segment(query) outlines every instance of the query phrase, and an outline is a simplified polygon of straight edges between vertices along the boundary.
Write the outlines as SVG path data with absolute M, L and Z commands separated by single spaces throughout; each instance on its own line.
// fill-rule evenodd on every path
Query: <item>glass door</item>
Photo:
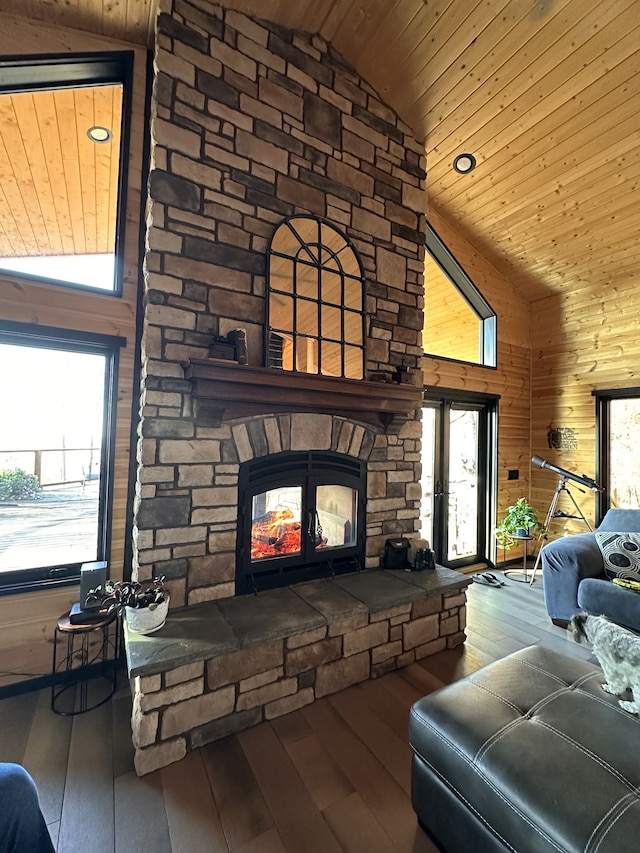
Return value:
M 494 454 L 493 425 L 495 418 L 495 405 L 494 401 L 478 402 L 442 398 L 425 401 L 422 414 L 422 492 L 421 535 L 430 541 L 438 563 L 453 569 L 480 562 L 489 562 L 489 544 L 488 529 L 490 514 L 490 500 Z
M 480 459 L 480 411 L 476 409 L 461 409 L 451 405 L 448 409 L 447 427 L 449 440 L 447 461 L 448 475 L 448 493 L 446 497 L 447 509 L 446 513 L 447 523 L 446 550 L 448 563 L 471 558 L 477 559 L 480 553 L 478 514 L 479 507 L 478 490 Z
M 640 434 L 640 388 L 627 388 L 595 391 L 597 432 L 598 436 L 596 480 L 603 487 L 596 497 L 597 511 L 598 524 L 610 507 L 625 508 L 640 508 L 640 453 L 637 448 Z

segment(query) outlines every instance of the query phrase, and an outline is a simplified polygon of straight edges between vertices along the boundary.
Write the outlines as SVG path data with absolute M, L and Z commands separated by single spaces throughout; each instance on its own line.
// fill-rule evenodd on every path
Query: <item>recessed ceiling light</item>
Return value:
M 102 126 L 92 126 L 87 130 L 87 135 L 93 142 L 101 144 L 109 142 L 112 139 L 113 135 L 111 130 Z
M 474 170 L 476 166 L 476 159 L 472 154 L 466 153 L 461 153 L 453 160 L 453 168 L 459 173 L 466 174 Z

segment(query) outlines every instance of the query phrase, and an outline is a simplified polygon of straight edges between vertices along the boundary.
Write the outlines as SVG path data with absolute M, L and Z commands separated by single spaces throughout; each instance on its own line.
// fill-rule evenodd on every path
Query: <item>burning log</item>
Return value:
M 301 525 L 299 521 L 295 520 L 293 511 L 289 509 L 277 511 L 270 511 L 259 517 L 253 521 L 251 533 L 251 559 L 253 560 L 293 553 L 298 553 L 301 549 Z

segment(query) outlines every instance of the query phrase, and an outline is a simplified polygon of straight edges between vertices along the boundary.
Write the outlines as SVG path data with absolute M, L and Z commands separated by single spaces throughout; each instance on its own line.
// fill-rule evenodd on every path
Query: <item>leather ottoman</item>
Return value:
M 410 714 L 409 737 L 414 754 L 412 761 L 412 802 L 421 825 L 441 849 L 453 853 L 512 851 L 519 853 L 546 853 L 550 851 L 592 851 L 596 853 L 636 853 L 640 848 L 640 719 L 618 708 L 617 700 L 602 690 L 602 670 L 536 645 L 510 655 L 414 703 Z

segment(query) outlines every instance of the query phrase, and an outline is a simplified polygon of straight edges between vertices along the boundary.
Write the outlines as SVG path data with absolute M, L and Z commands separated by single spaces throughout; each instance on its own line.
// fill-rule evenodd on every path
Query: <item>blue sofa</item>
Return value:
M 640 594 L 617 586 L 605 577 L 602 555 L 594 534 L 588 532 L 564 537 L 550 542 L 543 547 L 541 558 L 546 609 L 554 624 L 565 627 L 576 612 L 583 611 L 597 615 L 604 615 L 613 621 L 640 634 Z M 597 530 L 605 532 L 640 532 L 640 509 L 609 509 Z

